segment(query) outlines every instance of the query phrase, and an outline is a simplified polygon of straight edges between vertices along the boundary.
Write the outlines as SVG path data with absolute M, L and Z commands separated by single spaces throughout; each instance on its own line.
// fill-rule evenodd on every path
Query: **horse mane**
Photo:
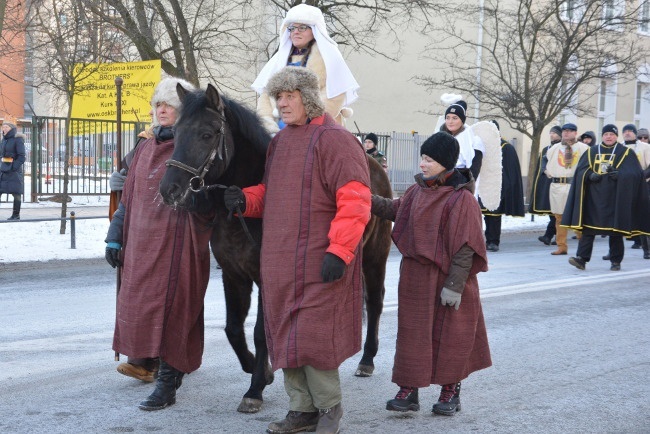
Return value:
M 235 139 L 241 144 L 245 143 L 249 143 L 255 152 L 265 156 L 271 137 L 264 127 L 259 117 L 255 112 L 239 103 L 223 95 L 220 95 L 225 105 L 225 114 Z M 183 100 L 181 115 L 192 117 L 192 114 L 204 109 L 209 105 L 205 90 L 197 90 L 187 94 Z
M 226 116 L 234 131 L 241 135 L 244 140 L 252 144 L 257 151 L 265 155 L 271 138 L 270 135 L 264 127 L 259 117 L 254 111 L 231 99 L 222 95 L 222 100 L 224 101 L 226 109 Z

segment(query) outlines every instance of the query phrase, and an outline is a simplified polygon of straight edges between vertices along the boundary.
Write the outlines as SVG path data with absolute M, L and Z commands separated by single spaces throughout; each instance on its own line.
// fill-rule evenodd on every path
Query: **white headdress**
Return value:
M 289 10 L 282 23 L 279 36 L 280 40 L 278 50 L 262 69 L 251 87 L 260 94 L 264 91 L 270 77 L 286 66 L 292 45 L 287 27 L 293 23 L 302 23 L 310 26 L 324 62 L 326 70 L 326 93 L 328 98 L 333 98 L 345 92 L 346 98 L 344 105 L 350 104 L 358 98 L 357 93 L 359 86 L 342 56 L 335 41 L 331 39 L 327 31 L 323 14 L 318 8 L 304 4 L 299 4 Z

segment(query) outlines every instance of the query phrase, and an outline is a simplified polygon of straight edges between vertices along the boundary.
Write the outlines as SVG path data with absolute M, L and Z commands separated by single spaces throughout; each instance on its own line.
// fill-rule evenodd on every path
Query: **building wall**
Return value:
M 21 21 L 24 10 L 22 7 L 17 7 L 21 4 L 20 0 L 8 0 L 6 10 L 5 21 L 3 25 L 3 40 L 8 41 L 11 46 L 0 54 L 0 69 L 2 73 L 0 75 L 0 118 L 16 123 L 20 119 L 24 118 L 25 88 L 25 67 L 24 56 L 25 38 L 24 33 L 16 31 L 11 24 Z

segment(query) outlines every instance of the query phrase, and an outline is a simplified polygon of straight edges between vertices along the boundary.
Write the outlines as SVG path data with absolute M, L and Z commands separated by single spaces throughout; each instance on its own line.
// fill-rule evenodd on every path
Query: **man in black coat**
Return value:
M 543 148 L 539 157 L 534 174 L 533 189 L 532 187 L 531 198 L 529 205 L 529 212 L 533 214 L 542 215 L 549 215 L 549 222 L 544 234 L 537 239 L 546 245 L 551 245 L 553 237 L 556 235 L 556 221 L 555 217 L 551 211 L 549 193 L 551 179 L 542 172 L 541 167 L 541 163 L 549 148 L 562 140 L 562 131 L 561 126 L 557 125 L 552 127 L 549 133 L 550 144 Z
M 16 125 L 5 121 L 2 125 L 3 138 L 0 142 L 0 194 L 13 194 L 13 213 L 7 220 L 20 220 L 21 196 L 24 192 L 23 181 L 23 165 L 26 159 L 25 155 L 24 136 L 21 134 L 17 134 L 17 129 Z
M 607 124 L 602 129 L 602 143 L 593 146 L 583 154 L 576 169 L 562 219 L 562 225 L 583 232 L 579 242 L 576 256 L 569 259 L 570 264 L 583 270 L 591 258 L 594 239 L 596 235 L 609 235 L 611 270 L 618 271 L 624 254 L 623 236 L 650 234 L 650 200 L 648 196 L 648 190 L 638 158 L 633 150 L 618 142 L 618 129 L 614 124 Z

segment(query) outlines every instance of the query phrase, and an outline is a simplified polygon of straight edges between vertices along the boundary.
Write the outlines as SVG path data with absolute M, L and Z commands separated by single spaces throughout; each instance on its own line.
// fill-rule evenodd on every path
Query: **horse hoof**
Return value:
M 272 372 L 267 372 L 265 376 L 266 382 L 267 385 L 271 385 L 273 383 L 274 379 L 274 373 Z
M 238 412 L 245 413 L 256 413 L 260 411 L 263 401 L 258 399 L 247 398 L 243 398 L 240 404 L 237 409 Z
M 369 377 L 373 375 L 374 370 L 374 366 L 363 365 L 359 364 L 357 369 L 355 373 L 355 376 L 360 377 Z

